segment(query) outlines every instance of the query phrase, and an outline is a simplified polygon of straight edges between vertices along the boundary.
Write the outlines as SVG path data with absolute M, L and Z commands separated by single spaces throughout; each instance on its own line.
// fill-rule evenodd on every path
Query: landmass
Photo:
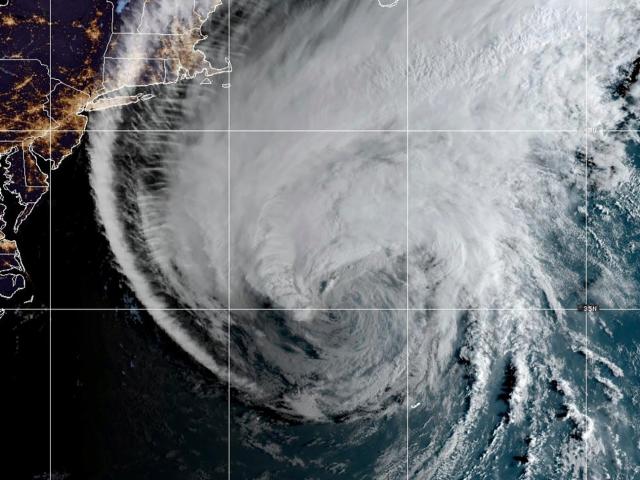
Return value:
M 157 0 L 116 0 L 54 1 L 52 11 L 48 0 L 0 0 L 0 162 L 0 297 L 9 299 L 26 287 L 25 270 L 15 236 L 23 223 L 49 190 L 49 176 L 80 142 L 85 132 L 89 112 L 114 108 L 153 99 L 153 95 L 142 93 L 131 95 L 131 87 L 143 87 L 174 83 L 201 76 L 206 85 L 208 77 L 232 71 L 229 61 L 219 67 L 213 67 L 197 46 L 205 37 L 201 28 L 221 4 L 221 0 L 183 0 L 172 2 Z

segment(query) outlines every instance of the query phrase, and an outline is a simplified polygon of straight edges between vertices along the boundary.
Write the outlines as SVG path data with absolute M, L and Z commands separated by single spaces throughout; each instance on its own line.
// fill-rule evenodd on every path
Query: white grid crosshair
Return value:
M 228 424 L 228 477 L 232 478 L 231 465 L 231 363 L 230 357 L 231 335 L 231 316 L 233 311 L 341 311 L 399 311 L 406 312 L 406 459 L 406 477 L 410 478 L 409 425 L 409 322 L 411 312 L 428 311 L 492 311 L 496 312 L 517 311 L 575 311 L 575 308 L 471 308 L 467 307 L 437 308 L 410 308 L 409 297 L 409 167 L 410 153 L 409 136 L 414 133 L 498 133 L 503 134 L 526 133 L 580 133 L 581 130 L 457 130 L 448 129 L 440 130 L 410 129 L 409 120 L 410 95 L 409 90 L 410 60 L 410 0 L 406 0 L 406 129 L 381 129 L 335 130 L 329 129 L 285 130 L 231 129 L 231 116 L 232 87 L 227 89 L 228 106 L 227 113 L 227 130 L 177 130 L 183 133 L 227 133 L 227 211 L 228 218 L 227 273 L 228 300 L 226 309 L 139 309 L 152 312 L 156 310 L 177 311 L 226 311 L 228 326 L 227 360 L 228 378 L 227 404 Z M 291 308 L 287 309 L 231 308 L 231 155 L 232 133 L 404 133 L 406 144 L 406 268 L 406 308 Z M 53 476 L 52 433 L 52 350 L 53 313 L 57 311 L 104 311 L 123 312 L 137 310 L 133 308 L 66 308 L 54 307 L 52 295 L 52 244 L 53 204 L 51 200 L 53 192 L 52 162 L 49 162 L 49 308 L 4 308 L 9 311 L 49 311 L 49 474 Z M 588 235 L 589 221 L 589 197 L 588 190 L 589 174 L 588 159 L 589 149 L 588 80 L 589 65 L 588 18 L 589 0 L 585 0 L 584 49 L 585 92 L 584 109 L 585 154 L 584 181 L 585 194 L 584 297 L 585 304 L 589 304 L 588 289 L 588 271 L 589 249 Z M 53 23 L 53 1 L 49 0 L 49 95 L 49 106 L 53 109 L 51 98 L 53 79 L 52 33 Z M 231 60 L 232 1 L 227 1 L 227 19 L 228 37 L 227 56 Z M 588 355 L 585 355 L 584 376 L 585 385 L 584 396 L 585 415 L 588 415 Z M 48 133 L 50 153 L 53 145 L 52 137 L 53 129 L 51 110 L 49 130 L 28 130 L 32 132 Z M 588 352 L 588 313 L 584 314 L 584 337 L 585 347 Z M 588 479 L 588 444 L 584 445 L 584 477 Z M 139 130 L 93 130 L 89 128 L 81 132 L 142 132 Z M 640 311 L 639 308 L 602 308 L 601 311 Z M 601 133 L 634 132 L 637 130 L 601 129 Z M 144 130 L 150 133 L 158 132 L 167 133 L 175 130 Z M 232 84 L 232 74 L 228 73 L 228 83 Z M 0 129 L 0 133 L 12 131 Z

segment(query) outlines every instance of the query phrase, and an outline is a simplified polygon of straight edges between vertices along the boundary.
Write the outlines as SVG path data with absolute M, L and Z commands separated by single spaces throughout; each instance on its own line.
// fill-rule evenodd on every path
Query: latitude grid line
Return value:
M 141 134 L 152 133 L 225 133 L 229 132 L 236 133 L 547 133 L 551 134 L 566 133 L 579 133 L 582 129 L 552 129 L 548 130 L 538 129 L 527 130 L 523 129 L 92 129 L 78 130 L 52 129 L 52 132 L 61 133 L 137 133 Z M 48 133 L 51 129 L 31 129 L 29 130 L 0 130 L 0 133 Z M 601 132 L 640 132 L 640 130 L 595 129 Z
M 227 311 L 229 316 L 228 333 L 230 334 L 230 314 L 235 311 L 298 311 L 302 310 L 319 311 L 407 311 L 407 334 L 409 325 L 408 314 L 412 311 L 576 311 L 572 308 L 442 308 L 408 308 L 408 277 L 407 281 L 407 308 L 383 309 L 379 308 L 359 309 L 322 308 L 294 309 L 265 309 L 231 308 L 230 297 L 230 245 L 228 245 L 228 307 L 224 309 L 190 309 L 186 308 L 168 309 L 124 308 L 54 308 L 52 298 L 52 199 L 53 187 L 51 161 L 49 161 L 49 278 L 49 308 L 2 308 L 7 311 L 49 311 L 49 317 L 49 441 L 49 469 L 52 476 L 52 331 L 53 325 L 52 312 L 60 311 Z M 409 66 L 407 62 L 407 129 L 313 130 L 251 130 L 231 129 L 230 87 L 228 91 L 228 128 L 224 130 L 87 130 L 54 130 L 62 132 L 103 132 L 168 133 L 228 133 L 228 167 L 230 164 L 231 133 L 401 133 L 405 133 L 407 138 L 407 187 L 409 183 L 408 173 L 409 151 L 409 133 L 577 133 L 581 130 L 445 130 L 429 129 L 409 130 L 409 98 L 408 83 Z M 585 1 L 585 157 L 588 158 L 589 139 L 588 110 L 588 0 Z M 53 113 L 52 90 L 52 0 L 49 0 L 49 66 L 50 70 L 49 113 L 50 130 L 26 130 L 30 132 L 48 132 L 50 155 L 52 150 L 52 117 Z M 588 305 L 588 234 L 589 220 L 588 163 L 585 162 L 585 301 Z M 585 414 L 588 414 L 588 361 L 585 357 Z M 640 133 L 640 129 L 596 129 L 605 133 L 624 132 L 636 132 Z M 228 49 L 230 58 L 231 18 L 231 0 L 229 0 L 228 36 L 229 42 Z M 640 311 L 640 308 L 601 308 L 600 311 Z M 588 440 L 585 438 L 585 476 L 588 476 Z M 409 53 L 409 0 L 407 0 L 407 56 Z M 588 315 L 585 311 L 585 342 L 588 349 Z M 408 450 L 408 423 L 407 426 L 407 478 L 409 477 Z M 407 224 L 407 266 L 409 263 L 408 222 Z M 25 132 L 24 130 L 2 130 L 0 133 Z M 230 196 L 230 169 L 228 168 L 228 196 Z M 229 218 L 228 233 L 230 236 L 230 203 L 228 203 L 228 212 Z M 407 379 L 409 362 L 408 340 L 407 336 Z M 230 349 L 228 355 L 228 372 L 230 381 Z M 408 416 L 409 401 L 407 389 L 407 420 Z M 409 204 L 409 194 L 407 190 L 407 208 Z M 229 479 L 231 465 L 229 456 Z M 410 217 L 407 210 L 407 222 Z M 231 73 L 227 73 L 230 79 Z
M 506 308 L 462 307 L 438 308 L 419 307 L 411 308 L 328 308 L 315 307 L 303 308 L 215 308 L 155 308 L 133 307 L 34 307 L 30 308 L 12 307 L 3 307 L 2 311 L 21 312 L 71 312 L 75 311 L 114 312 L 134 312 L 173 311 L 196 312 L 257 312 L 261 311 L 268 312 L 296 312 L 300 311 L 337 312 L 407 312 L 468 311 L 477 312 L 582 312 L 574 308 L 565 307 L 553 308 L 532 308 L 522 307 Z M 640 307 L 635 308 L 599 308 L 599 311 L 640 311 Z
M 301 130 L 291 129 L 97 129 L 75 130 L 52 129 L 20 130 L 0 130 L 0 134 L 21 133 L 46 133 L 50 134 L 57 133 L 76 133 L 85 135 L 92 133 L 123 133 L 146 134 L 183 134 L 194 133 L 209 134 L 216 133 L 221 134 L 225 133 L 260 134 L 268 133 L 272 134 L 303 133 L 315 134 L 374 133 L 382 134 L 387 133 L 405 134 L 436 133 L 465 134 L 564 134 L 578 134 L 586 129 L 557 129 L 547 130 L 491 129 L 350 129 L 305 129 Z M 640 129 L 605 129 L 589 128 L 585 130 L 600 134 L 623 133 L 640 133 Z M 7 143 L 13 140 L 0 140 Z

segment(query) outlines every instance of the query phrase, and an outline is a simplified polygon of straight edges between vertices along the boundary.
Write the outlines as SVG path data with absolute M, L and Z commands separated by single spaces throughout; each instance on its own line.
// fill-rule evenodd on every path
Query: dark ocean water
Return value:
M 316 398 L 305 398 L 305 388 L 329 402 L 342 397 L 341 386 L 356 392 L 384 383 L 386 372 L 376 368 L 398 360 L 393 355 L 380 361 L 375 349 L 397 340 L 392 329 L 371 332 L 356 321 L 354 339 L 335 338 L 332 330 L 272 312 L 262 317 L 237 314 L 232 331 L 231 373 L 253 373 L 259 390 L 276 393 L 267 402 L 250 396 L 247 386 L 235 384 L 229 393 L 225 378 L 213 374 L 185 352 L 188 341 L 179 347 L 144 309 L 121 274 L 96 216 L 89 178 L 89 162 L 86 140 L 54 175 L 52 193 L 52 305 L 60 310 L 51 313 L 8 312 L 0 319 L 1 367 L 8 395 L 1 396 L 6 436 L 12 440 L 6 452 L 11 479 L 48 478 L 49 429 L 52 425 L 52 468 L 56 479 L 101 480 L 203 480 L 233 478 L 281 479 L 386 478 L 448 479 L 623 479 L 640 477 L 640 421 L 640 318 L 637 311 L 602 311 L 588 317 L 571 309 L 585 300 L 582 280 L 585 213 L 582 209 L 584 153 L 569 151 L 566 157 L 579 165 L 570 197 L 581 203 L 568 205 L 571 226 L 578 232 L 567 244 L 567 231 L 550 232 L 546 247 L 555 254 L 542 267 L 553 275 L 559 264 L 576 277 L 557 296 L 566 310 L 528 313 L 461 311 L 450 315 L 411 313 L 408 352 L 397 351 L 410 356 L 408 399 L 404 384 L 371 396 L 389 401 L 385 408 L 354 408 L 316 422 L 313 411 L 302 420 L 291 414 L 290 406 L 317 407 Z M 595 181 L 589 181 L 589 299 L 603 307 L 623 304 L 638 307 L 638 293 L 633 287 L 640 279 L 638 185 L 632 180 L 613 194 Z M 19 239 L 26 268 L 33 277 L 34 306 L 49 305 L 49 206 L 44 200 L 23 228 Z M 157 109 L 176 114 L 151 116 L 144 106 L 126 108 L 124 123 L 162 128 L 186 125 L 212 105 L 203 100 L 192 110 L 177 103 L 183 93 L 177 88 Z M 201 333 L 221 328 L 214 317 L 187 312 L 175 317 L 189 340 L 207 338 Z M 625 155 L 627 164 L 640 169 L 640 145 L 629 138 Z M 364 365 L 350 384 L 330 381 L 352 368 L 351 361 Z M 285 5 L 263 27 L 264 39 L 289 9 Z M 53 418 L 49 417 L 49 376 L 51 372 Z M 317 344 L 303 340 L 314 333 L 325 334 Z M 215 352 L 214 360 L 227 357 L 224 348 Z M 15 300 L 21 304 L 33 293 L 27 291 Z M 524 284 L 536 282 L 528 277 L 514 279 Z M 336 324 L 353 317 L 331 317 Z M 490 220 L 492 210 L 478 211 Z M 292 2 L 305 9 L 311 2 Z M 552 309 L 546 297 L 539 305 Z
M 161 479 L 210 479 L 227 477 L 227 387 L 192 359 L 157 327 L 151 316 L 144 311 L 85 311 L 54 311 L 52 324 L 53 438 L 53 471 L 72 479 L 112 479 L 116 480 Z M 384 419 L 366 420 L 358 423 L 306 424 L 281 418 L 268 408 L 247 405 L 232 391 L 231 412 L 231 467 L 235 478 L 333 478 L 337 475 L 353 478 L 371 478 L 375 461 L 391 443 L 402 443 L 405 436 L 405 409 Z M 53 248 L 54 307 L 64 309 L 110 308 L 142 308 L 116 268 L 107 242 L 96 221 L 94 202 L 88 185 L 89 165 L 84 144 L 67 160 L 55 175 Z M 39 345 L 48 347 L 49 317 L 43 315 L 27 322 L 19 330 L 21 336 L 37 326 Z M 48 365 L 48 348 L 44 348 L 28 360 L 32 367 L 20 366 L 24 374 L 37 365 Z M 395 476 L 406 470 L 402 450 L 395 463 Z M 48 441 L 43 437 L 41 457 L 46 471 Z M 45 387 L 40 397 L 39 411 L 49 404 Z M 46 433 L 48 416 L 44 412 L 39 425 Z M 43 381 L 48 377 L 47 368 L 42 368 Z
M 299 422 L 276 415 L 270 406 L 248 405 L 233 390 L 228 418 L 227 386 L 197 363 L 161 331 L 146 311 L 59 311 L 52 314 L 53 470 L 60 478 L 120 480 L 157 479 L 210 479 L 227 477 L 228 425 L 231 429 L 231 468 L 234 478 L 405 478 L 405 398 L 398 398 L 398 411 L 379 418 L 345 422 L 338 418 L 328 423 Z M 503 423 L 512 413 L 508 401 L 515 388 L 507 356 L 499 357 L 483 393 L 489 400 L 485 411 L 466 428 L 464 454 L 478 459 L 478 466 L 492 477 L 465 472 L 466 478 L 521 478 L 534 450 L 548 466 L 529 478 L 561 478 L 557 446 L 571 438 L 577 445 L 589 438 L 588 427 L 570 416 L 569 402 L 545 370 L 546 357 L 561 359 L 566 377 L 578 390 L 576 408 L 586 412 L 599 425 L 598 442 L 611 438 L 597 449 L 603 454 L 590 466 L 595 478 L 606 478 L 603 472 L 618 471 L 632 476 L 637 469 L 637 443 L 640 427 L 635 417 L 640 399 L 640 321 L 636 312 L 603 312 L 591 316 L 586 324 L 582 313 L 572 313 L 562 323 L 550 313 L 526 320 L 558 330 L 545 347 L 529 356 L 536 383 L 530 393 L 538 400 L 531 404 L 523 422 Z M 54 305 L 60 308 L 141 307 L 117 270 L 94 213 L 95 206 L 88 185 L 88 163 L 83 145 L 55 175 L 53 246 Z M 9 390 L 15 394 L 4 398 L 3 412 L 22 411 L 9 419 L 11 471 L 22 472 L 14 478 L 41 478 L 48 470 L 49 315 L 9 312 L 0 321 L 3 362 Z M 456 435 L 452 428 L 468 414 L 474 380 L 460 352 L 466 346 L 481 346 L 483 332 L 469 327 L 478 321 L 461 315 L 459 333 L 453 343 L 454 353 L 444 371 L 446 387 L 438 391 L 418 389 L 411 392 L 409 425 L 411 477 L 421 478 L 430 470 L 429 455 L 438 456 L 446 447 L 442 440 Z M 617 232 L 620 249 L 637 239 L 635 219 L 627 214 L 615 219 L 624 226 Z M 584 386 L 586 364 L 589 383 L 589 408 L 579 392 Z M 638 162 L 639 145 L 629 142 L 628 156 Z M 487 459 L 486 448 L 496 442 L 499 448 Z M 616 203 L 602 193 L 602 201 L 614 208 Z M 637 264 L 637 253 L 628 253 L 630 265 Z M 453 471 L 449 478 L 463 478 L 462 473 Z M 577 478 L 583 470 L 578 467 L 570 475 Z M 418 379 L 425 371 L 409 371 Z M 585 324 L 589 328 L 589 338 L 583 338 Z M 594 352 L 586 359 L 585 346 Z M 29 451 L 29 460 L 20 454 Z M 258 370 L 269 366 L 256 364 Z
M 70 479 L 202 479 L 225 478 L 227 449 L 226 389 L 215 382 L 159 331 L 146 315 L 135 313 L 67 313 L 55 315 L 53 320 L 54 346 L 53 358 L 54 372 L 53 464 L 55 472 L 68 473 Z
M 46 478 L 49 471 L 49 326 L 47 313 L 27 313 L 19 314 L 7 313 L 0 320 L 0 371 L 3 393 L 0 397 L 0 406 L 3 434 L 7 440 L 4 444 L 2 455 L 3 460 L 2 475 L 8 478 L 23 479 Z
M 137 300 L 118 271 L 109 245 L 96 218 L 95 207 L 89 180 L 90 163 L 86 151 L 87 135 L 82 143 L 54 174 L 52 221 L 52 250 L 54 254 L 52 260 L 52 304 L 54 308 L 109 308 L 124 307 L 141 308 Z
M 53 340 L 53 471 L 66 474 L 72 479 L 142 479 L 146 478 L 189 479 L 223 478 L 226 474 L 227 397 L 226 388 L 201 368 L 158 329 L 149 314 L 143 310 L 116 267 L 108 244 L 96 220 L 95 207 L 89 186 L 89 164 L 84 143 L 56 173 L 54 195 L 54 219 L 53 304 L 56 309 L 132 308 L 130 311 L 54 311 L 52 324 Z

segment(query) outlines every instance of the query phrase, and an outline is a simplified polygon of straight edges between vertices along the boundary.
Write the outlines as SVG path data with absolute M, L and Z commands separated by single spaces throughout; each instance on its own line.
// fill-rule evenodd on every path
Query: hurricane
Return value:
M 242 447 L 262 453 L 279 468 L 342 473 L 354 478 L 584 478 L 622 478 L 637 467 L 637 447 L 624 440 L 623 431 L 640 427 L 633 418 L 633 384 L 600 338 L 617 323 L 575 313 L 575 305 L 596 299 L 602 306 L 637 294 L 636 255 L 638 168 L 634 154 L 637 90 L 633 70 L 638 54 L 640 7 L 631 1 L 585 2 L 572 0 L 455 2 L 301 1 L 266 2 L 236 0 L 213 11 L 200 47 L 214 66 L 230 61 L 233 71 L 212 78 L 213 85 L 195 78 L 153 88 L 154 99 L 92 116 L 88 139 L 96 214 L 122 273 L 140 301 L 167 334 L 220 382 L 228 383 L 237 404 Z M 373 466 L 324 452 L 328 446 L 374 452 Z M 599 253 L 596 261 L 584 256 L 589 249 Z M 621 218 L 629 228 L 610 226 Z

